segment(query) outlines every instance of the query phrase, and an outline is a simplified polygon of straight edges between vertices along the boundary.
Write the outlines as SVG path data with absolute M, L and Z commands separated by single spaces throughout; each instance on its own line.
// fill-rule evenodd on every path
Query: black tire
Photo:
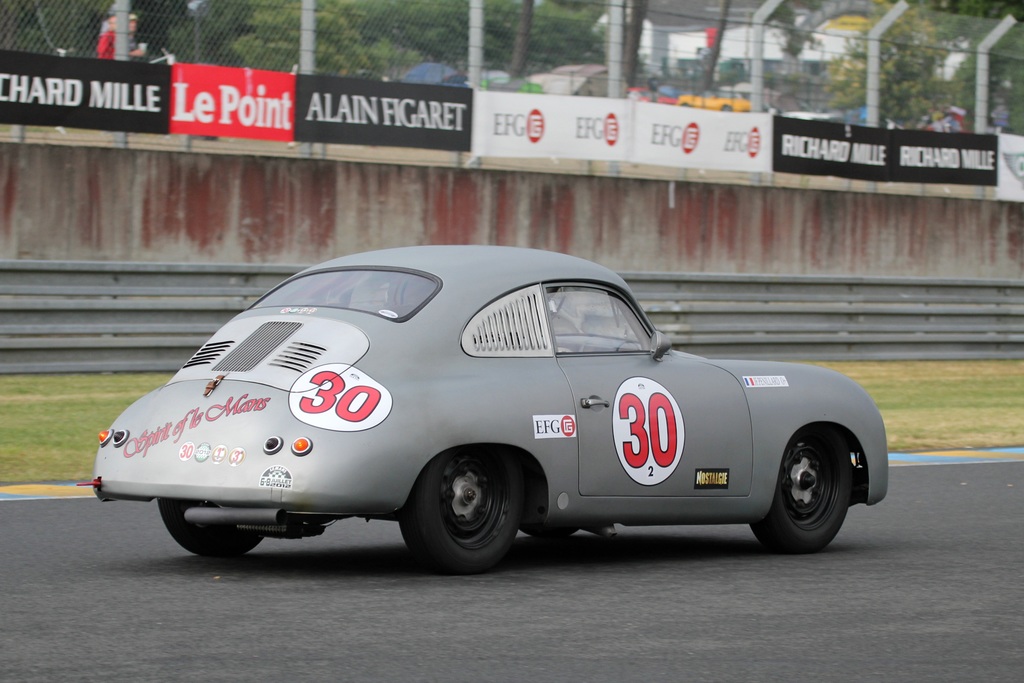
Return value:
M 846 516 L 851 493 L 852 469 L 849 449 L 835 431 L 826 427 L 809 427 L 798 432 L 790 441 L 783 455 L 772 504 L 768 514 L 764 519 L 751 525 L 754 534 L 763 545 L 775 552 L 793 554 L 817 552 L 827 546 L 837 534 Z
M 526 534 L 535 537 L 548 539 L 567 538 L 580 530 L 576 527 L 548 527 L 537 525 L 522 525 L 519 530 Z
M 241 531 L 235 526 L 200 526 L 188 523 L 184 518 L 184 510 L 199 503 L 159 498 L 158 505 L 161 517 L 172 538 L 185 549 L 197 555 L 215 557 L 236 557 L 244 554 L 259 544 L 264 538 L 253 533 Z
M 405 505 L 398 514 L 402 535 L 409 549 L 418 560 L 435 571 L 452 574 L 471 574 L 486 571 L 498 563 L 508 551 L 516 535 L 522 515 L 523 497 L 523 478 L 520 463 L 508 454 L 475 448 L 463 448 L 437 456 L 421 472 Z

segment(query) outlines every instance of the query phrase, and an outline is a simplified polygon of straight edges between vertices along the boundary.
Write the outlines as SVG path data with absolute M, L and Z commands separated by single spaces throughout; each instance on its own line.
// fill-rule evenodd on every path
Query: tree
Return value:
M 881 65 L 879 102 L 881 117 L 913 126 L 930 113 L 949 104 L 952 92 L 950 83 L 941 79 L 941 68 L 949 51 L 939 40 L 937 28 L 927 13 L 912 7 L 893 25 L 880 42 Z M 867 42 L 864 38 L 849 41 L 846 55 L 829 63 L 828 68 L 830 80 L 826 87 L 832 98 L 832 106 L 842 109 L 860 108 L 866 101 Z M 890 7 L 881 7 L 883 14 Z

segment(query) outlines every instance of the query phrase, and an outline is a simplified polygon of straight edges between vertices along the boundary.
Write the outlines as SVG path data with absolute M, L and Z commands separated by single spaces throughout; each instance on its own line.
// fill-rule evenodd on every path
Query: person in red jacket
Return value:
M 116 15 L 111 15 L 106 22 L 107 26 L 107 30 L 100 35 L 97 46 L 97 57 L 101 59 L 114 59 L 115 55 L 115 43 L 117 19 Z

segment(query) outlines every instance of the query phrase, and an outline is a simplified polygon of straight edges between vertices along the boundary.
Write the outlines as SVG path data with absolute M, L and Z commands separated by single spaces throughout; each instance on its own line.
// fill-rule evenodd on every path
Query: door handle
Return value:
M 588 409 L 599 406 L 608 407 L 610 406 L 610 402 L 597 396 L 591 396 L 589 397 L 581 398 L 580 403 L 582 408 Z

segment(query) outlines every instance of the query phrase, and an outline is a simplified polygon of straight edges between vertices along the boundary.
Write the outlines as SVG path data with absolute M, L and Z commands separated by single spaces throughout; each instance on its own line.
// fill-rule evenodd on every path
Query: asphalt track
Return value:
M 1024 546 L 1022 536 L 1024 450 L 969 452 L 975 465 L 956 462 L 965 455 L 934 456 L 941 466 L 893 466 L 888 497 L 876 507 L 854 506 L 836 540 L 822 554 L 780 557 L 763 551 L 746 526 L 623 528 L 612 540 L 581 533 L 558 542 L 519 537 L 505 561 L 488 575 L 443 578 L 422 572 L 405 549 L 395 523 L 345 520 L 319 538 L 298 541 L 268 540 L 242 559 L 222 560 L 189 556 L 167 536 L 153 503 L 108 503 L 76 498 L 37 500 L 42 491 L 19 489 L 0 506 L 0 680 L 5 681 L 627 681 L 1019 681 L 1024 667 Z

